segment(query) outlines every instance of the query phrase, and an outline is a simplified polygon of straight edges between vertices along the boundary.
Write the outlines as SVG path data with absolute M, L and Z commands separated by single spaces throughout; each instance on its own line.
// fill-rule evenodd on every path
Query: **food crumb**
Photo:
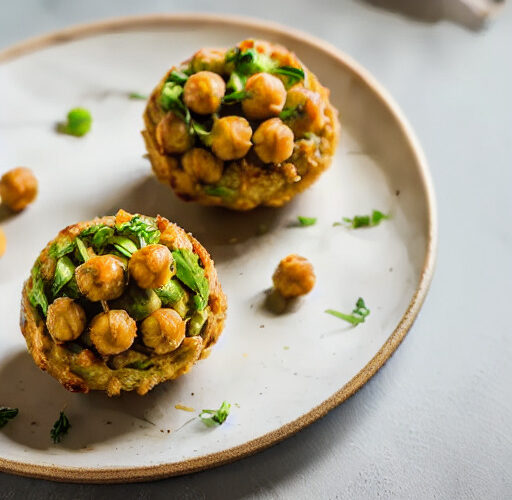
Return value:
M 194 392 L 193 393 L 192 391 L 191 396 L 194 396 Z
M 176 404 L 175 407 L 176 409 L 185 411 L 190 412 L 194 412 L 195 410 L 194 408 L 179 404 Z
M 389 272 L 393 272 L 393 267 L 390 267 L 389 270 Z
M 400 190 L 397 189 L 395 193 L 396 196 L 398 197 L 400 194 Z
M 106 421 L 106 425 L 111 425 L 112 423 L 112 421 Z
M 266 326 L 262 324 L 258 327 L 260 328 L 264 328 Z
M 164 433 L 164 430 L 162 429 L 159 430 L 161 431 L 159 432 Z
M 170 433 L 172 431 L 169 429 L 167 429 L 167 433 Z
M 29 424 L 32 425 L 37 425 L 37 422 L 35 421 L 33 421 Z

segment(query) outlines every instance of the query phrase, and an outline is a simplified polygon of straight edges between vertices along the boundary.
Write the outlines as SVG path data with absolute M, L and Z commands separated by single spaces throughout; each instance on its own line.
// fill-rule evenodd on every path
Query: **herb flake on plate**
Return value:
M 218 426 L 224 423 L 228 416 L 230 411 L 231 405 L 225 401 L 224 401 L 218 410 L 213 410 L 203 409 L 199 416 L 199 417 L 207 427 L 211 427 Z
M 364 300 L 361 297 L 357 300 L 356 305 L 351 314 L 347 314 L 331 309 L 327 309 L 325 312 L 338 318 L 348 322 L 355 326 L 361 323 L 365 322 L 366 317 L 370 314 L 370 311 L 366 305 Z

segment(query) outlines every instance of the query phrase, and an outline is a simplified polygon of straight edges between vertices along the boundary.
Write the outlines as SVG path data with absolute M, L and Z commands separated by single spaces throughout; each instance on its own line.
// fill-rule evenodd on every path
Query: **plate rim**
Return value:
M 417 317 L 430 286 L 435 267 L 438 239 L 437 211 L 433 183 L 424 153 L 410 125 L 395 101 L 370 73 L 346 54 L 329 43 L 306 32 L 264 19 L 228 14 L 192 13 L 163 13 L 109 18 L 89 23 L 75 25 L 43 35 L 30 38 L 0 50 L 0 64 L 50 46 L 104 33 L 123 32 L 145 28 L 167 27 L 182 23 L 203 23 L 211 25 L 230 25 L 272 33 L 284 34 L 293 39 L 301 41 L 331 56 L 354 75 L 361 79 L 389 110 L 408 143 L 417 164 L 425 193 L 428 215 L 428 237 L 426 254 L 417 286 L 408 307 L 397 326 L 371 360 L 348 382 L 328 398 L 308 412 L 276 429 L 256 438 L 225 450 L 182 461 L 150 466 L 91 469 L 87 468 L 32 464 L 0 458 L 0 471 L 30 477 L 58 481 L 88 483 L 113 483 L 147 481 L 191 473 L 227 464 L 254 454 L 280 442 L 320 419 L 355 393 L 385 364 L 403 340 Z

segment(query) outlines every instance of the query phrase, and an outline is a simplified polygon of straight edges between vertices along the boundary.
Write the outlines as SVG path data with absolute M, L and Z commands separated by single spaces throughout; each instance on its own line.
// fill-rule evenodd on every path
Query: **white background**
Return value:
M 62 485 L 0 474 L 0 498 L 295 498 L 506 498 L 512 496 L 512 331 L 509 318 L 509 301 L 512 296 L 512 153 L 512 9 L 509 4 L 485 30 L 463 9 L 447 8 L 448 0 L 420 1 L 282 0 L 195 2 L 161 1 L 102 1 L 29 0 L 3 3 L 0 15 L 0 48 L 25 38 L 72 24 L 118 15 L 186 10 L 240 13 L 274 20 L 318 35 L 354 57 L 377 77 L 403 108 L 423 145 L 432 171 L 439 205 L 440 247 L 436 276 L 422 313 L 401 347 L 383 369 L 360 392 L 316 424 L 274 448 L 237 463 L 204 473 L 147 484 L 103 486 Z M 423 4 L 417 12 L 412 5 Z

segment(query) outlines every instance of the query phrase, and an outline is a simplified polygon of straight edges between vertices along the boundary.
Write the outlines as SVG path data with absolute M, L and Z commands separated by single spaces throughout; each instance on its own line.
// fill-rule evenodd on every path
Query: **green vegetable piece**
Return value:
M 228 188 L 224 186 L 213 186 L 204 186 L 204 193 L 210 196 L 215 196 L 220 197 L 226 199 L 231 199 L 236 195 L 236 191 L 232 189 Z
M 53 281 L 52 285 L 51 290 L 53 297 L 56 297 L 62 288 L 73 278 L 75 270 L 75 266 L 74 265 L 68 256 L 65 256 L 60 258 L 57 262 Z
M 230 77 L 226 85 L 226 89 L 235 92 L 243 91 L 244 88 L 246 83 L 247 77 L 244 76 L 239 74 L 235 71 L 230 75 Z
M 200 334 L 203 328 L 207 321 L 209 314 L 209 309 L 208 307 L 200 311 L 195 311 L 187 325 L 187 336 L 192 337 Z
M 154 223 L 142 218 L 138 215 L 136 215 L 131 220 L 115 226 L 118 234 L 130 237 L 130 236 L 134 237 L 138 240 L 141 247 L 151 244 L 155 244 L 159 242 L 160 236 L 160 232 Z
M 389 219 L 391 217 L 377 210 L 373 210 L 371 215 L 357 215 L 352 218 L 344 217 L 342 218 L 343 222 L 355 229 L 362 227 L 372 227 L 378 225 L 383 220 Z
M 160 308 L 162 304 L 160 299 L 154 291 L 149 289 L 142 289 L 133 283 L 130 283 L 122 296 L 115 300 L 110 302 L 113 309 L 125 309 L 131 317 L 137 321 L 145 318 L 155 311 Z
M 18 408 L 0 407 L 0 428 L 4 427 L 9 421 L 13 419 L 17 416 L 19 412 Z
M 79 290 L 77 284 L 75 276 L 73 276 L 71 280 L 63 287 L 62 291 L 62 295 L 73 299 L 78 299 L 81 295 Z
M 31 273 L 32 279 L 32 287 L 28 295 L 29 301 L 32 306 L 37 309 L 38 305 L 46 318 L 48 306 L 48 301 L 44 292 L 44 284 L 40 274 L 40 269 L 39 265 L 35 265 L 32 269 Z
M 140 100 L 146 100 L 150 97 L 148 96 L 140 93 L 134 92 L 129 93 L 129 99 Z
M 204 269 L 199 264 L 199 259 L 198 255 L 187 249 L 180 249 L 172 252 L 177 268 L 177 278 L 197 294 L 194 297 L 194 304 L 199 311 L 203 309 L 208 305 L 209 291 L 209 282 L 205 275 Z
M 60 443 L 62 439 L 68 432 L 71 426 L 71 425 L 66 415 L 61 410 L 59 417 L 55 422 L 50 432 L 51 440 L 52 438 L 53 443 Z
M 331 309 L 327 309 L 325 312 L 350 323 L 355 326 L 361 323 L 365 322 L 366 317 L 370 314 L 370 310 L 367 307 L 362 297 L 357 300 L 356 305 L 351 314 L 347 314 Z
M 222 100 L 224 104 L 233 104 L 241 101 L 248 97 L 250 94 L 249 92 L 242 90 L 238 90 L 240 91 L 235 91 L 228 94 L 224 96 Z
M 371 218 L 371 225 L 374 226 L 378 225 L 382 220 L 385 220 L 390 218 L 390 216 L 383 213 L 377 210 L 373 210 Z
M 303 80 L 305 76 L 304 72 L 302 69 L 289 66 L 282 66 L 271 71 L 273 74 L 277 74 L 287 76 L 287 83 L 286 87 L 288 88 Z
M 109 243 L 113 245 L 120 253 L 128 258 L 131 258 L 132 254 L 138 250 L 138 248 L 132 240 L 127 237 L 123 236 L 114 236 L 109 239 Z
M 48 255 L 49 257 L 57 259 L 72 252 L 75 248 L 75 240 L 64 239 L 53 243 L 49 250 Z
M 204 126 L 193 120 L 191 122 L 191 127 L 190 132 L 198 136 L 198 137 L 205 146 L 211 146 L 212 142 L 212 137 L 211 132 L 207 130 Z
M 185 122 L 189 127 L 191 119 L 190 112 L 183 102 L 183 87 L 171 81 L 167 81 L 163 86 L 160 97 L 160 105 L 164 111 L 169 111 L 171 110 Z
M 101 254 L 109 242 L 109 241 L 114 235 L 114 228 L 104 225 L 97 230 L 94 234 L 92 240 L 92 245 L 94 249 L 97 253 Z
M 228 416 L 230 411 L 231 405 L 225 401 L 224 401 L 218 410 L 211 410 L 203 409 L 199 416 L 199 417 L 207 427 L 214 427 L 220 425 L 224 423 Z
M 299 109 L 300 108 L 297 107 L 293 108 L 285 108 L 280 112 L 278 116 L 284 121 L 295 118 L 299 115 Z
M 172 306 L 181 300 L 186 294 L 185 290 L 183 288 L 177 280 L 172 279 L 165 285 L 153 291 L 158 295 L 162 302 L 163 306 Z
M 261 72 L 272 72 L 277 66 L 276 62 L 266 54 L 260 53 L 253 49 L 240 50 L 237 46 L 226 53 L 226 62 L 233 62 L 234 64 L 235 72 L 241 75 L 250 75 Z
M 87 249 L 85 245 L 81 239 L 77 237 L 75 240 L 76 246 L 78 250 L 78 253 L 82 261 L 82 262 L 86 262 L 89 258 L 89 255 Z
M 79 137 L 83 136 L 90 131 L 92 122 L 92 117 L 89 111 L 83 108 L 75 108 L 67 113 L 67 122 L 58 124 L 58 132 Z
M 182 71 L 177 70 L 173 70 L 169 75 L 168 79 L 167 77 L 167 82 L 172 82 L 181 86 L 183 86 L 186 82 L 188 80 L 189 76 Z
M 317 218 L 315 217 L 310 217 L 298 216 L 298 221 L 301 227 L 302 226 L 311 226 L 317 223 Z
M 154 362 L 150 359 L 144 359 L 146 360 L 142 360 L 136 361 L 125 366 L 125 368 L 130 368 L 140 370 L 146 370 L 154 366 Z

